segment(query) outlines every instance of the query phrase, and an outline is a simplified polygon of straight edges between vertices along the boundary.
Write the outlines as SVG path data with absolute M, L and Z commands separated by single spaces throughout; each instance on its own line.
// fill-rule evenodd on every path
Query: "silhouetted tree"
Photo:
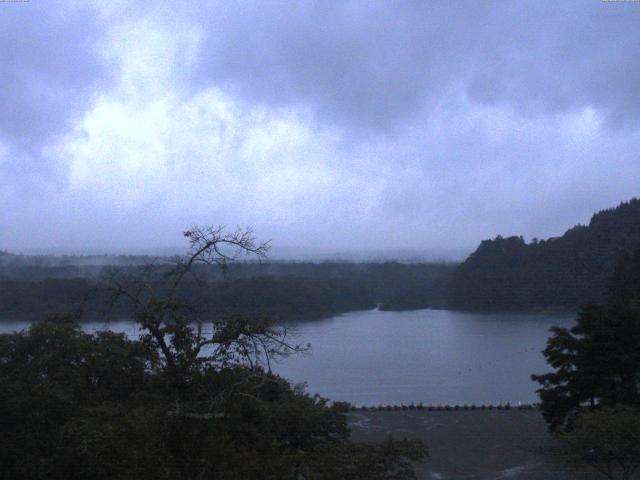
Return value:
M 411 462 L 424 458 L 427 449 L 418 441 L 390 441 L 379 445 L 350 443 L 344 404 L 330 405 L 327 400 L 312 396 L 271 372 L 270 361 L 274 356 L 291 354 L 305 349 L 289 342 L 286 329 L 273 327 L 266 321 L 240 315 L 210 319 L 180 295 L 184 282 L 199 282 L 197 264 L 226 264 L 244 253 L 263 255 L 267 247 L 256 243 L 250 232 L 240 230 L 228 235 L 222 229 L 195 227 L 184 234 L 191 241 L 189 254 L 172 265 L 114 272 L 110 279 L 109 295 L 114 303 L 125 299 L 143 332 L 137 341 L 111 332 L 83 333 L 71 317 L 57 317 L 33 325 L 28 331 L 0 336 L 0 478 L 22 479 L 126 479 L 183 480 L 208 478 L 223 479 L 356 479 L 415 478 Z
M 532 379 L 542 384 L 539 391 L 544 416 L 552 429 L 571 428 L 571 420 L 578 413 L 586 409 L 594 409 L 604 406 L 640 404 L 640 312 L 638 306 L 639 289 L 640 254 L 622 258 L 611 280 L 608 303 L 602 306 L 590 306 L 583 308 L 578 317 L 576 325 L 570 329 L 554 327 L 543 354 L 555 371 L 544 375 L 532 375 Z
M 546 348 L 543 353 L 555 371 L 544 375 L 532 375 L 532 379 L 542 384 L 539 392 L 543 413 L 551 428 L 570 426 L 567 422 L 577 413 L 587 408 L 592 409 L 601 405 L 636 404 L 640 403 L 640 394 L 638 387 L 640 368 L 640 317 L 636 311 L 619 308 L 592 306 L 583 309 L 578 318 L 577 325 L 569 329 L 554 327 Z

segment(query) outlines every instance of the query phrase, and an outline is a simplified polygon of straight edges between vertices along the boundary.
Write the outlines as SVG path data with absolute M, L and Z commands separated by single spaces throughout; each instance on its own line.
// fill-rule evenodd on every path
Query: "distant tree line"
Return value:
M 493 240 L 486 240 L 461 264 L 432 263 L 268 262 L 247 262 L 228 265 L 225 271 L 205 266 L 197 266 L 198 276 L 213 287 L 195 297 L 193 285 L 185 285 L 184 295 L 191 301 L 202 301 L 213 314 L 244 312 L 271 316 L 277 320 L 317 318 L 377 306 L 384 310 L 400 310 L 426 308 L 508 311 L 564 310 L 577 311 L 582 305 L 605 303 L 608 283 L 620 258 L 640 247 L 640 200 L 633 199 L 614 208 L 596 213 L 587 226 L 577 225 L 560 237 L 527 242 L 521 237 L 497 237 Z M 0 252 L 0 319 L 32 317 L 55 311 L 67 310 L 81 303 L 87 292 L 99 287 L 114 270 L 134 270 L 150 265 L 159 271 L 169 269 L 170 259 L 139 256 L 55 257 L 29 257 Z
M 315 319 L 355 310 L 370 309 L 380 305 L 382 309 L 400 310 L 431 307 L 442 308 L 446 306 L 449 284 L 455 265 L 447 264 L 406 264 L 389 262 L 380 264 L 336 263 L 242 263 L 228 265 L 225 272 L 209 266 L 195 266 L 199 281 L 205 283 L 205 289 L 194 280 L 183 282 L 180 293 L 185 300 L 199 303 L 202 309 L 215 316 L 237 313 L 266 316 L 278 321 Z M 67 311 L 82 307 L 95 316 L 103 315 L 105 302 L 101 288 L 115 272 L 134 272 L 141 268 L 151 268 L 159 272 L 167 271 L 169 264 L 163 261 L 149 267 L 133 266 L 107 267 L 75 266 L 58 266 L 52 267 L 28 265 L 0 268 L 0 320 L 37 318 L 52 312 Z M 109 311 L 111 315 L 126 314 L 126 306 L 117 305 Z

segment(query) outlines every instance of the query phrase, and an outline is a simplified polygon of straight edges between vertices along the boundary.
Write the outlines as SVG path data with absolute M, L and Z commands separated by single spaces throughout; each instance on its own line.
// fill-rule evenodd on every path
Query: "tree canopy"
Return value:
M 72 316 L 57 316 L 35 324 L 25 332 L 0 335 L 0 416 L 3 425 L 0 440 L 0 477 L 16 479 L 205 479 L 357 479 L 414 478 L 412 463 L 425 457 L 427 448 L 419 441 L 388 441 L 377 445 L 350 442 L 344 405 L 306 394 L 302 386 L 293 386 L 270 370 L 270 358 L 297 353 L 306 347 L 291 343 L 284 328 L 270 326 L 267 321 L 240 315 L 206 319 L 195 305 L 183 302 L 177 294 L 181 283 L 194 275 L 193 265 L 199 262 L 228 262 L 238 253 L 263 252 L 251 235 L 241 231 L 228 235 L 218 229 L 191 230 L 189 254 L 162 274 L 151 268 L 112 276 L 108 295 L 114 302 L 125 298 L 142 331 L 138 339 L 111 332 L 83 333 Z
M 637 388 L 640 377 L 640 316 L 637 311 L 607 306 L 590 306 L 582 310 L 575 326 L 569 329 L 554 327 L 544 353 L 548 362 L 556 371 L 541 375 L 532 375 L 533 379 L 541 384 L 539 392 L 544 416 L 552 428 L 565 427 L 574 415 L 582 410 L 602 405 L 633 404 L 640 404 L 640 393 Z
M 532 375 L 533 379 L 541 384 L 540 394 L 543 412 L 552 429 L 571 427 L 572 417 L 583 410 L 616 405 L 640 405 L 640 315 L 639 300 L 640 296 L 640 250 L 634 254 L 623 257 L 615 271 L 610 284 L 607 303 L 603 305 L 593 305 L 584 307 L 578 316 L 576 325 L 569 329 L 554 327 L 543 353 L 555 371 L 544 375 Z

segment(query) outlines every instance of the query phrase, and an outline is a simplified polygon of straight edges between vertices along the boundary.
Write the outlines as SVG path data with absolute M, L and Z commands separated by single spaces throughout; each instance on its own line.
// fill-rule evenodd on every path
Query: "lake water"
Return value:
M 274 365 L 274 370 L 296 383 L 307 382 L 309 393 L 316 393 L 334 400 L 346 400 L 357 404 L 438 403 L 462 404 L 510 402 L 514 404 L 536 402 L 536 384 L 530 380 L 530 373 L 542 373 L 549 370 L 541 353 L 552 326 L 572 326 L 576 315 L 483 314 L 427 309 L 406 312 L 360 311 L 312 322 L 288 323 L 287 327 L 295 334 L 295 342 L 312 345 L 309 354 L 287 358 Z M 88 323 L 83 328 L 93 330 L 107 327 L 133 336 L 138 333 L 135 324 L 124 322 Z M 0 322 L 0 331 L 14 331 L 27 327 L 25 322 Z
M 481 314 L 442 310 L 423 310 L 400 312 L 386 312 L 373 310 L 351 313 L 312 323 L 290 324 L 297 331 L 299 340 L 312 344 L 311 356 L 286 360 L 276 367 L 280 373 L 294 381 L 308 383 L 308 390 L 333 399 L 347 400 L 359 404 L 369 404 L 410 402 L 463 404 L 496 402 L 527 403 L 538 401 L 536 394 L 537 384 L 530 380 L 530 374 L 550 371 L 542 354 L 551 326 L 572 326 L 576 315 Z

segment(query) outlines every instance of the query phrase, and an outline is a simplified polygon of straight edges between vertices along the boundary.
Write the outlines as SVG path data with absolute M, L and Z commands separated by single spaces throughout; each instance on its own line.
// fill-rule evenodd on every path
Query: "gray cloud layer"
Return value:
M 499 234 L 554 235 L 598 210 L 638 194 L 640 95 L 636 95 L 640 79 L 640 4 L 597 2 L 183 2 L 134 2 L 0 4 L 0 205 L 7 214 L 0 220 L 0 248 L 141 249 L 174 244 L 183 228 L 194 222 L 251 224 L 277 244 L 325 250 L 407 248 L 438 252 L 472 248 L 480 239 Z
M 96 88 L 103 86 L 110 73 L 96 51 L 95 44 L 102 37 L 103 28 L 92 9 L 79 7 L 60 9 L 60 5 L 44 1 L 42 5 L 2 5 L 0 11 L 0 77 L 0 102 L 3 106 L 0 112 L 0 138 L 23 153 L 38 147 L 49 140 L 50 136 L 64 131 L 69 128 L 69 121 L 76 115 L 83 112 Z
M 247 98 L 277 104 L 311 104 L 322 119 L 341 122 L 350 127 L 391 128 L 436 103 L 453 89 L 462 89 L 474 101 L 518 108 L 527 113 L 542 114 L 591 107 L 603 112 L 612 123 L 637 123 L 640 118 L 640 98 L 638 94 L 640 37 L 637 33 L 640 9 L 633 5 L 614 5 L 601 2 L 470 2 L 463 2 L 346 2 L 258 2 L 237 4 L 213 16 L 197 10 L 195 14 L 213 21 L 206 25 L 207 34 L 199 65 L 204 81 L 224 82 Z

